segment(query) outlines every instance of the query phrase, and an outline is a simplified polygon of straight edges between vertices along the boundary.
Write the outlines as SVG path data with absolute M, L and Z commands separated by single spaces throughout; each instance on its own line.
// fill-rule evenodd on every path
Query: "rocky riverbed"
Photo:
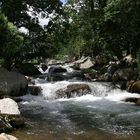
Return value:
M 106 59 L 95 59 L 88 57 L 69 63 L 53 61 L 53 63 L 41 64 L 37 66 L 28 63 L 13 69 L 16 72 L 10 72 L 3 68 L 0 68 L 0 92 L 1 99 L 0 102 L 0 109 L 1 113 L 0 118 L 0 128 L 1 132 L 12 132 L 12 134 L 21 140 L 45 140 L 47 136 L 50 140 L 61 139 L 73 139 L 78 140 L 82 138 L 86 140 L 93 139 L 97 139 L 102 140 L 103 138 L 107 140 L 110 139 L 117 139 L 126 140 L 124 139 L 136 140 L 139 136 L 139 109 L 138 105 L 140 105 L 140 83 L 138 79 L 138 72 L 133 59 L 129 61 L 125 59 L 121 61 L 109 61 Z M 9 137 L 2 133 L 2 137 Z

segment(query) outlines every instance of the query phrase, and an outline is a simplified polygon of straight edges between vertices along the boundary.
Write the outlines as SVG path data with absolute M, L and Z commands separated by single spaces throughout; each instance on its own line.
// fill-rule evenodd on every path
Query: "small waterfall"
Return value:
M 111 83 L 91 82 L 76 82 L 64 81 L 60 81 L 62 82 L 48 83 L 44 83 L 38 84 L 40 83 L 36 84 L 42 88 L 42 96 L 47 100 L 54 100 L 56 96 L 56 94 L 55 92 L 60 89 L 66 88 L 68 85 L 73 84 L 84 84 L 82 83 L 89 85 L 89 86 L 91 89 L 91 94 L 85 95 L 81 96 L 83 97 L 78 97 L 70 99 L 60 99 L 63 100 L 95 100 L 93 101 L 98 100 L 104 99 L 112 101 L 121 101 L 127 98 L 128 97 L 138 97 L 139 99 L 140 95 L 139 94 L 129 93 L 126 91 L 121 90 L 117 88 L 117 89 L 112 87 Z

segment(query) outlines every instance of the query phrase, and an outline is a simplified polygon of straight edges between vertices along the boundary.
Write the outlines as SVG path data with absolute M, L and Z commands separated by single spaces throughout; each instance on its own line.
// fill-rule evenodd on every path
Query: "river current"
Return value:
M 126 97 L 140 97 L 140 95 L 136 94 L 132 94 L 122 90 L 112 87 L 111 83 L 93 82 L 80 82 L 64 81 L 52 83 L 44 82 L 43 83 L 36 79 L 36 84 L 42 88 L 42 94 L 38 96 L 27 95 L 22 97 L 23 101 L 20 103 L 20 107 L 22 114 L 25 118 L 26 122 L 26 126 L 24 129 L 13 132 L 13 135 L 17 136 L 21 140 L 140 140 L 140 108 L 132 103 L 127 103 L 123 101 Z M 69 99 L 61 98 L 63 99 L 55 99 L 55 91 L 65 87 L 72 83 L 85 83 L 89 85 L 92 90 L 92 94 L 82 96 Z

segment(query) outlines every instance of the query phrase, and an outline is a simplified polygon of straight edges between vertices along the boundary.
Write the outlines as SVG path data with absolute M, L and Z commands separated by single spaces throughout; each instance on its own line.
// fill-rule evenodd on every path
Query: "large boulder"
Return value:
M 26 78 L 24 78 L 26 77 L 18 73 L 14 72 L 10 72 L 5 69 L 1 67 L 0 68 L 0 96 L 20 96 L 26 94 L 28 83 Z
M 140 81 L 131 81 L 127 84 L 127 88 L 128 92 L 135 93 L 139 93 L 140 95 Z
M 129 68 L 125 68 L 123 69 L 119 69 L 113 74 L 112 79 L 113 82 L 125 81 L 136 80 L 138 76 L 138 72 L 137 69 Z
M 5 99 L 1 99 L 0 102 L 0 110 L 1 114 L 13 114 L 20 115 L 20 113 L 17 103 L 13 100 L 9 98 L 3 98 Z
M 39 69 L 32 64 L 30 63 L 23 63 L 25 64 L 21 64 L 17 66 L 16 67 L 16 71 L 24 75 L 29 76 L 41 75 L 41 72 L 38 70 Z
M 82 57 L 82 58 L 74 62 L 72 68 L 76 70 L 84 69 L 88 69 L 94 66 L 95 64 L 94 60 L 93 62 L 92 59 L 89 57 Z
M 0 135 L 0 140 L 19 140 L 17 138 L 11 135 L 10 135 L 3 133 L 1 134 Z
M 56 93 L 56 98 L 71 98 L 84 95 L 91 93 L 91 90 L 89 86 L 85 84 L 71 84 L 66 87 L 67 88 L 57 90 Z

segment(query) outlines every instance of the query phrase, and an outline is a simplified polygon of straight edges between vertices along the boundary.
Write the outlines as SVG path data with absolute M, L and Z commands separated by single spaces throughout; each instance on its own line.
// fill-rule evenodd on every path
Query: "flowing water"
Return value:
M 37 82 L 37 85 L 41 86 L 43 90 L 42 95 L 38 96 L 27 95 L 23 97 L 23 102 L 20 103 L 20 107 L 22 114 L 26 120 L 26 126 L 24 129 L 18 130 L 12 133 L 12 134 L 16 136 L 21 140 L 140 140 L 140 107 L 136 106 L 132 103 L 126 103 L 122 101 L 127 97 L 140 97 L 140 95 L 136 94 L 132 94 L 118 89 L 114 89 L 110 83 L 87 82 L 83 82 L 89 85 L 92 90 L 92 94 L 74 98 L 68 99 L 55 99 L 55 90 L 63 88 L 72 83 L 82 83 L 80 82 L 60 81 L 62 82 L 48 83 L 43 83 Z
M 47 82 L 41 79 L 35 79 L 35 83 L 42 88 L 42 95 L 38 96 L 27 95 L 22 97 L 23 100 L 20 104 L 20 109 L 26 121 L 26 126 L 24 129 L 16 130 L 15 132 L 11 133 L 20 139 L 18 140 L 140 140 L 140 107 L 133 104 L 135 103 L 127 103 L 122 101 L 128 97 L 140 97 L 140 95 L 136 94 L 132 94 L 113 87 L 111 83 L 87 82 L 81 82 L 73 80 L 69 81 L 64 81 L 52 83 Z M 68 84 L 72 84 L 76 83 L 84 83 L 89 85 L 93 93 L 86 95 L 69 99 L 64 98 L 60 99 L 55 99 L 56 95 L 55 92 L 59 89 L 65 88 Z M 68 73 L 74 73 L 73 69 L 68 65 L 62 66 L 67 69 Z M 45 73 L 50 71 L 48 69 Z

